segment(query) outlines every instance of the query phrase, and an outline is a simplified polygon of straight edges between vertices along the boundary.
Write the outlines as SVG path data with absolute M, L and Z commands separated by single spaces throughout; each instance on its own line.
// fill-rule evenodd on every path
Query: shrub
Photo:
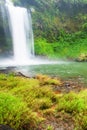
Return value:
M 35 51 L 36 55 L 49 56 L 53 55 L 53 51 L 52 47 L 50 43 L 47 43 L 46 39 L 37 39 L 35 42 Z

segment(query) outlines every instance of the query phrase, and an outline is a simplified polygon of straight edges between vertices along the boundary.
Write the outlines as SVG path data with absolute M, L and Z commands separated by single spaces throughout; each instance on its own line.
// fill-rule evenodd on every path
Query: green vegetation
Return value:
M 26 6 L 26 7 L 31 9 L 33 26 L 35 42 L 35 53 L 36 55 L 40 55 L 52 57 L 61 58 L 77 59 L 79 58 L 81 54 L 86 54 L 87 46 L 87 12 L 87 0 L 45 0 L 32 0 L 34 1 L 29 0 L 23 1 L 25 0 L 19 0 L 18 2 L 20 2 L 20 5 Z M 14 0 L 15 2 L 17 5 L 17 1 L 18 0 Z
M 22 77 L 14 77 L 14 75 L 6 75 L 0 74 L 0 116 L 0 124 L 8 124 L 13 128 L 16 130 L 22 130 L 23 128 L 31 130 L 38 127 L 39 123 L 44 120 L 45 120 L 43 116 L 43 111 L 52 107 L 57 101 L 57 95 L 53 92 L 51 87 L 49 86 L 49 82 L 47 85 L 41 85 L 41 79 L 40 82 L 37 75 L 37 79 L 26 79 Z M 60 82 L 55 83 L 58 84 L 60 84 Z M 41 113 L 40 115 L 39 117 L 39 113 Z M 28 126 L 29 124 L 29 128 L 27 128 Z M 43 81 L 46 82 L 46 81 L 47 80 Z M 46 75 L 45 78 L 46 80 Z M 49 80 L 51 80 L 50 78 Z M 44 84 L 46 84 L 45 82 Z M 51 82 L 50 84 L 51 86 Z
M 8 124 L 12 127 L 16 127 L 14 128 L 17 129 L 21 127 L 21 124 L 23 127 L 23 123 L 24 125 L 27 121 L 26 112 L 28 115 L 29 111 L 29 110 L 24 102 L 21 101 L 20 98 L 15 97 L 10 94 L 4 93 L 5 92 L 1 93 L 0 91 L 0 124 Z M 25 121 L 24 119 L 25 117 Z
M 82 54 L 86 55 L 87 45 L 87 0 L 43 0 L 32 0 L 34 1 L 29 0 L 23 1 L 25 0 L 12 0 L 16 6 L 17 5 L 27 7 L 27 9 L 29 9 L 32 15 L 33 30 L 34 34 L 35 44 L 35 54 L 38 55 L 52 57 L 60 58 L 79 59 L 79 58 Z M 11 35 L 9 30 L 8 27 L 8 20 L 6 16 L 5 15 L 5 19 L 3 22 L 3 17 L 1 11 L 1 7 L 0 10 L 0 37 L 1 35 L 0 42 L 0 54 L 4 53 L 2 52 L 7 52 L 4 54 L 12 54 L 12 46 L 10 36 Z M 6 35 L 4 31 L 3 25 L 9 33 L 7 33 L 8 39 L 5 38 L 5 34 Z M 83 61 L 85 60 L 83 59 L 82 59 Z
M 87 47 L 87 38 L 83 39 L 79 39 L 81 38 L 77 39 L 74 43 L 71 39 L 71 42 L 69 42 L 62 40 L 64 41 L 60 40 L 59 42 L 51 43 L 49 43 L 45 40 L 47 39 L 39 39 L 35 41 L 35 51 L 36 55 L 49 56 L 51 58 L 63 58 L 74 59 L 78 59 L 78 61 L 86 61 Z
M 61 111 L 62 112 L 65 114 L 66 113 L 70 114 L 71 116 L 72 114 L 73 120 L 74 118 L 76 130 L 86 130 L 87 128 L 87 115 L 86 117 L 87 113 L 87 102 L 86 104 L 87 96 L 87 90 L 84 91 L 81 91 L 81 92 L 77 94 L 73 92 L 72 92 L 68 94 L 66 94 L 62 97 L 61 98 L 58 103 L 57 110 L 57 112 Z
M 7 124 L 16 130 L 24 130 L 22 129 L 31 130 L 35 130 L 40 127 L 41 129 L 48 130 L 53 130 L 53 126 L 44 124 L 44 120 L 46 122 L 48 116 L 52 116 L 56 119 L 58 119 L 58 115 L 60 115 L 60 112 L 63 113 L 62 118 L 67 118 L 65 115 L 67 114 L 72 116 L 76 130 L 86 130 L 87 128 L 87 90 L 80 91 L 79 93 L 71 92 L 67 94 L 64 94 L 55 92 L 53 85 L 54 86 L 59 86 L 61 87 L 63 85 L 60 80 L 56 78 L 52 78 L 48 76 L 42 75 L 37 75 L 35 79 L 31 78 L 27 78 L 15 76 L 13 74 L 9 74 L 5 75 L 4 74 L 0 74 L 0 124 Z
M 36 55 L 49 56 L 50 56 L 54 55 L 54 52 L 52 47 L 51 44 L 47 43 L 46 39 L 37 39 L 35 42 L 35 51 Z

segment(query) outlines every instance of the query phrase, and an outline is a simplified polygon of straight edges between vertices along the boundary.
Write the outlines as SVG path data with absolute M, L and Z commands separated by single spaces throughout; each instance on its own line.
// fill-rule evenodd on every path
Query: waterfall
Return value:
M 36 55 L 34 58 L 34 43 L 32 27 L 32 22 L 30 12 L 28 12 L 26 8 L 18 7 L 13 5 L 13 4 L 10 0 L 6 0 L 6 2 L 0 5 L 1 6 L 0 11 L 0 13 L 3 15 L 0 15 L 0 19 L 2 19 L 2 26 L 0 26 L 0 28 L 3 28 L 1 33 L 0 38 L 2 38 L 2 33 L 3 31 L 5 41 L 0 39 L 0 45 L 2 48 L 2 44 L 3 45 L 5 49 L 2 50 L 6 50 L 5 56 L 9 57 L 7 58 L 3 58 L 2 56 L 2 60 L 0 57 L 0 67 L 6 66 L 14 66 L 31 65 L 48 64 L 58 63 L 56 60 L 54 63 L 54 61 L 46 59 L 36 57 Z M 1 53 L 2 49 L 1 51 L 0 49 L 0 55 Z M 6 49 L 7 47 L 7 51 Z M 10 54 L 9 52 L 10 50 Z
M 12 37 L 13 45 L 14 61 L 18 63 L 19 61 L 19 63 L 28 61 L 32 56 L 33 54 L 34 56 L 34 45 L 33 34 L 32 27 L 31 16 L 29 12 L 28 13 L 26 8 L 24 8 L 15 6 L 8 0 L 6 1 L 6 5 L 8 12 L 9 16 L 8 14 L 9 20 L 9 25 Z

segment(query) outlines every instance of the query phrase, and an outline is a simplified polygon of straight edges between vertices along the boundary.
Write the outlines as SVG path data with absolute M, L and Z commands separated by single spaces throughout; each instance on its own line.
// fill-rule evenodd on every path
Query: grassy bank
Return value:
M 35 42 L 35 51 L 36 55 L 46 56 L 52 58 L 63 58 L 72 59 L 76 59 L 80 57 L 80 56 L 84 54 L 85 55 L 87 55 L 87 38 L 81 39 L 82 38 L 76 39 L 74 39 L 74 42 L 72 38 L 70 41 L 64 41 L 64 39 L 57 42 L 51 43 L 47 42 L 46 39 L 44 39 L 38 38 L 40 39 L 36 39 Z
M 6 124 L 15 129 L 16 130 L 53 130 L 57 128 L 60 128 L 60 126 L 56 126 L 52 123 L 54 119 L 54 123 L 58 121 L 57 125 L 61 125 L 59 124 L 62 123 L 62 127 L 64 127 L 63 124 L 68 123 L 66 124 L 72 123 L 72 128 L 69 130 L 86 130 L 87 128 L 87 102 L 87 90 L 83 90 L 77 93 L 75 92 L 71 92 L 67 94 L 61 93 L 58 89 L 57 91 L 57 87 L 62 88 L 63 84 L 59 79 L 41 75 L 37 75 L 35 79 L 31 78 L 27 78 L 15 76 L 13 74 L 3 75 L 5 74 L 0 74 L 0 124 Z M 50 118 L 50 123 L 49 121 Z M 68 130 L 68 125 L 67 128 Z

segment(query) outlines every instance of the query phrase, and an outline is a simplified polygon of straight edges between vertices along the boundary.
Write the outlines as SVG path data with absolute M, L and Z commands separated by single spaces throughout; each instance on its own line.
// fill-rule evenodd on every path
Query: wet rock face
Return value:
M 11 128 L 7 125 L 0 125 L 0 130 L 15 130 Z
M 10 55 L 11 49 L 13 53 L 13 51 L 12 47 L 13 49 L 12 44 L 12 39 L 10 30 L 9 25 L 9 17 L 8 10 L 5 4 L 5 0 L 0 0 L 0 58 L 3 57 L 7 57 L 9 55 L 10 57 L 11 53 Z

